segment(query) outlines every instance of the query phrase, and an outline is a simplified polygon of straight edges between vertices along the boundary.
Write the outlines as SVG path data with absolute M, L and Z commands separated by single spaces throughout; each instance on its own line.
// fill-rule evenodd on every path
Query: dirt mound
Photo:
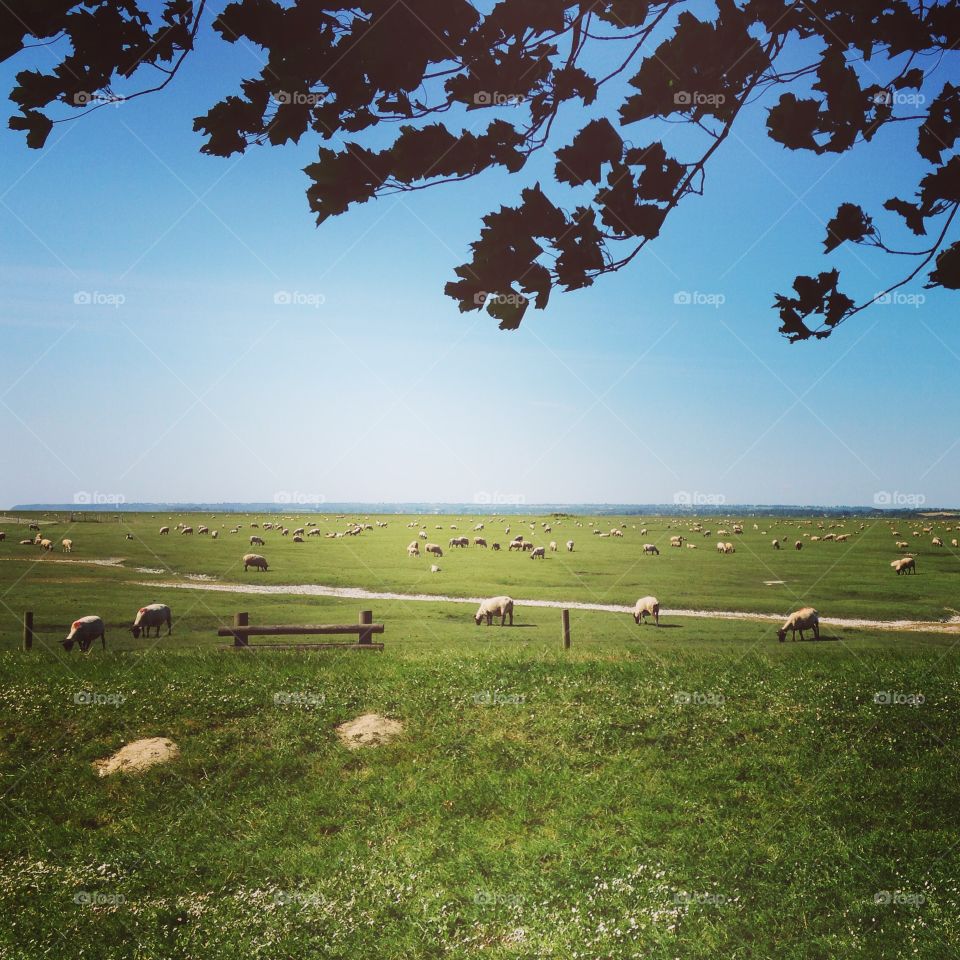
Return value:
M 93 766 L 101 778 L 118 772 L 135 774 L 139 774 L 156 765 L 177 759 L 180 755 L 180 749 L 171 739 L 160 737 L 137 740 L 127 744 L 109 758 L 93 762 Z
M 368 713 L 346 722 L 336 727 L 337 734 L 341 741 L 350 750 L 371 746 L 379 746 L 387 743 L 403 732 L 403 723 L 375 713 Z

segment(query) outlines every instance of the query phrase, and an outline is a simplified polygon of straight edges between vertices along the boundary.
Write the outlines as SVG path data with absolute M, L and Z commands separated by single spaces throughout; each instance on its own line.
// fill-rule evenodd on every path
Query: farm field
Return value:
M 739 517 L 745 533 L 717 535 L 719 529 L 731 530 L 733 521 L 703 523 L 710 536 L 692 532 L 690 518 L 511 518 L 493 523 L 489 517 L 428 517 L 422 521 L 429 539 L 442 547 L 441 573 L 430 574 L 430 557 L 407 558 L 406 545 L 418 537 L 406 516 L 353 517 L 374 527 L 357 536 L 334 539 L 309 535 L 303 543 L 250 525 L 282 518 L 185 515 L 184 522 L 220 530 L 219 540 L 176 533 L 177 516 L 121 515 L 120 523 L 43 523 L 43 535 L 58 543 L 66 536 L 75 542 L 69 557 L 18 544 L 25 529 L 0 520 L 8 536 L 0 545 L 0 596 L 15 594 L 19 605 L 0 605 L 0 643 L 8 647 L 19 642 L 19 619 L 28 599 L 42 623 L 66 625 L 83 611 L 100 613 L 114 629 L 130 622 L 138 606 L 159 598 L 149 584 L 241 584 L 272 587 L 318 585 L 400 593 L 468 597 L 507 594 L 515 598 L 632 606 L 638 596 L 656 595 L 665 609 L 749 612 L 782 615 L 805 604 L 815 606 L 824 617 L 941 621 L 953 619 L 960 608 L 960 551 L 950 546 L 960 522 L 950 518 L 926 521 L 930 534 L 916 520 L 898 523 L 900 537 L 893 537 L 889 521 L 823 521 Z M 185 590 L 173 606 L 195 610 L 197 619 L 178 619 L 177 638 L 209 642 L 210 610 L 239 610 L 254 606 L 254 598 Z M 561 548 L 541 561 L 506 549 L 509 539 L 520 532 L 539 547 L 555 540 Z M 290 530 L 313 520 L 324 533 L 345 531 L 348 520 L 291 514 Z M 478 547 L 449 548 L 450 537 L 480 535 L 504 547 L 499 553 Z M 889 562 L 907 552 L 916 556 L 917 574 L 896 577 Z M 241 560 L 246 551 L 265 555 L 270 570 L 244 572 Z M 849 542 L 811 542 L 810 536 L 849 533 Z M 623 525 L 623 538 L 593 536 L 591 529 L 608 530 Z M 687 536 L 697 549 L 669 547 L 673 535 Z M 735 554 L 718 555 L 716 540 L 735 541 Z M 645 556 L 643 543 L 656 544 L 660 556 Z M 250 547 L 249 536 L 261 535 L 266 545 Z M 169 536 L 158 535 L 161 524 L 174 528 Z M 563 550 L 568 538 L 576 542 L 573 554 Z M 806 544 L 799 553 L 791 546 L 798 538 Z M 941 537 L 945 547 L 933 547 L 933 536 Z M 770 544 L 775 537 L 784 545 L 778 552 Z M 907 551 L 895 549 L 898 541 L 909 543 Z M 542 533 L 542 523 L 550 522 L 552 533 Z M 482 521 L 486 528 L 479 534 L 472 529 Z M 228 533 L 235 524 L 242 525 L 239 534 Z
M 427 533 L 445 550 L 438 575 L 404 551 L 416 534 L 397 516 L 355 538 L 292 540 L 266 532 L 267 573 L 241 570 L 252 518 L 185 518 L 187 523 L 243 523 L 242 535 L 159 537 L 163 517 L 123 516 L 123 522 L 43 525 L 44 536 L 75 540 L 70 556 L 20 545 L 13 525 L 0 549 L 0 806 L 0 956 L 17 960 L 64 954 L 109 958 L 433 958 L 644 957 L 686 960 L 717 958 L 951 957 L 960 952 L 960 763 L 956 757 L 960 705 L 955 633 L 824 626 L 822 643 L 778 643 L 772 622 L 671 615 L 639 628 L 627 613 L 572 609 L 573 648 L 562 651 L 558 610 L 522 604 L 524 597 L 631 605 L 640 594 L 658 594 L 666 608 L 785 613 L 809 601 L 829 616 L 943 620 L 954 616 L 957 551 L 916 543 L 917 575 L 894 576 L 889 525 L 875 520 L 845 543 L 822 542 L 776 553 L 768 541 L 817 535 L 812 527 L 747 519 L 733 555 L 718 555 L 713 535 L 693 550 L 668 547 L 682 521 L 645 519 L 642 539 L 631 518 L 566 518 L 536 544 L 575 539 L 575 551 L 532 561 L 528 554 L 448 549 L 447 540 L 480 519 L 430 517 Z M 386 625 L 384 652 L 229 652 L 215 633 L 243 609 L 254 623 L 354 623 L 361 608 Z M 508 592 L 518 600 L 515 628 L 475 627 L 471 603 L 203 591 L 198 576 L 218 584 L 321 585 L 469 597 Z M 140 776 L 98 777 L 91 765 L 132 740 L 171 737 L 181 757 Z M 352 752 L 339 743 L 334 727 L 369 711 L 399 720 L 404 731 L 390 744 Z M 107 651 L 65 654 L 58 643 L 73 617 L 98 612 L 107 622 Z M 173 606 L 173 636 L 134 640 L 127 627 L 140 604 L 159 600 Z M 36 613 L 34 651 L 18 652 L 22 610 Z M 626 525 L 623 539 L 592 536 L 590 521 Z M 660 544 L 660 556 L 643 556 L 643 542 Z

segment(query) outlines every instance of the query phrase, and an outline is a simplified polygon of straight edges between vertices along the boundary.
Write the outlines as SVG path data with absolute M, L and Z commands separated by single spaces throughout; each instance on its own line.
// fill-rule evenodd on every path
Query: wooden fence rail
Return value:
M 383 642 L 373 642 L 372 635 L 385 633 L 384 624 L 373 623 L 372 611 L 361 611 L 357 625 L 343 624 L 317 625 L 249 625 L 248 613 L 235 614 L 233 626 L 218 628 L 218 636 L 234 638 L 232 648 L 251 649 L 335 649 L 383 650 Z M 271 643 L 249 644 L 250 636 L 348 635 L 357 634 L 357 643 L 301 643 L 279 644 Z

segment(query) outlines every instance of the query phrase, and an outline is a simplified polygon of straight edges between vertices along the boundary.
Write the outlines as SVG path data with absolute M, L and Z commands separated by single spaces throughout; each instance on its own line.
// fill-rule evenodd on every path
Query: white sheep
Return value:
M 47 552 L 51 552 L 53 549 L 53 542 L 49 539 L 44 538 L 40 542 L 40 546 L 43 551 Z
M 159 531 L 159 535 L 169 535 L 170 531 L 170 526 L 162 526 Z
M 246 554 L 243 558 L 244 569 L 245 573 L 249 567 L 263 571 L 268 571 L 268 562 L 263 556 L 255 554 Z
M 73 541 L 70 539 L 63 539 L 61 543 L 61 548 L 64 553 L 71 553 L 73 546 Z
M 426 532 L 421 530 L 418 534 L 418 538 L 420 539 L 427 540 L 428 536 Z
M 558 546 L 556 542 L 552 540 L 549 544 L 549 550 L 552 552 L 557 552 L 558 550 Z
M 897 575 L 912 573 L 916 573 L 916 565 L 915 558 L 911 557 L 905 557 L 891 562 L 891 566 Z
M 443 553 L 442 549 L 439 545 L 431 543 L 427 543 L 424 548 L 426 553 L 431 554 L 437 557 L 442 557 Z
M 213 530 L 210 535 L 213 540 L 217 539 L 219 535 L 219 530 Z
M 132 635 L 135 639 L 140 637 L 142 631 L 148 637 L 151 628 L 156 628 L 156 637 L 160 636 L 160 627 L 166 624 L 168 631 L 168 637 L 172 631 L 172 619 L 170 607 L 164 604 L 155 603 L 139 609 L 131 628 Z
M 646 555 L 659 555 L 659 549 L 653 544 L 643 544 L 643 553 Z
M 80 618 L 73 622 L 66 638 L 61 642 L 65 650 L 69 652 L 77 642 L 82 652 L 86 653 L 97 638 L 101 639 L 102 646 L 105 650 L 105 627 L 102 618 L 98 616 L 93 615 Z
M 475 546 L 486 548 L 488 546 L 487 542 L 484 538 L 480 537 L 475 537 L 473 541 Z
M 530 555 L 530 559 L 534 559 L 538 558 L 543 559 L 545 558 L 545 547 L 537 547 L 532 550 Z
M 938 547 L 943 547 L 943 540 L 939 537 L 935 537 L 932 541 L 932 545 Z
M 407 548 L 408 557 L 412 557 L 419 558 L 420 556 L 419 545 L 419 541 L 413 541 Z
M 798 551 L 802 550 L 803 545 L 802 541 L 798 540 L 795 543 L 795 549 Z
M 431 573 L 437 573 L 441 572 L 441 567 L 435 564 L 432 564 L 430 570 L 431 568 Z
M 815 640 L 820 640 L 819 625 L 819 615 L 816 609 L 809 607 L 805 607 L 791 614 L 778 631 L 778 640 L 784 643 L 788 629 L 792 632 L 791 640 L 796 640 L 796 632 L 800 632 L 801 642 L 804 638 L 804 631 L 812 628 Z
M 772 540 L 772 545 L 775 550 L 779 550 L 780 548 L 780 542 L 777 538 Z
M 193 535 L 194 531 L 192 527 L 188 526 L 184 526 L 181 530 L 181 535 Z
M 257 545 L 261 546 L 265 546 L 265 541 L 260 536 L 256 535 L 250 535 L 249 542 L 251 546 Z
M 650 616 L 654 617 L 656 624 L 659 625 L 659 616 L 660 606 L 659 601 L 656 597 L 650 596 L 637 599 L 633 612 L 633 616 L 636 624 L 641 625 L 645 616 Z
M 575 544 L 573 540 L 568 540 L 566 543 L 566 548 L 568 552 L 573 552 Z
M 492 626 L 493 615 L 499 615 L 501 619 L 501 626 L 503 626 L 507 617 L 509 616 L 510 625 L 513 626 L 513 619 L 514 603 L 513 599 L 506 596 L 489 598 L 481 603 L 474 617 L 476 625 L 480 625 L 485 618 L 487 626 Z

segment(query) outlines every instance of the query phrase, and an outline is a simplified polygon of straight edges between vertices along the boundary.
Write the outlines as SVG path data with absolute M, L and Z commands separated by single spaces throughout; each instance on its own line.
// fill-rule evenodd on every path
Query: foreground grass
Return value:
M 665 629 L 564 654 L 518 637 L 536 630 L 493 631 L 456 651 L 397 644 L 381 654 L 245 654 L 157 649 L 59 660 L 42 652 L 0 656 L 3 820 L 0 836 L 0 956 L 18 958 L 51 956 L 201 958 L 515 957 L 796 958 L 954 956 L 960 946 L 958 902 L 958 673 L 947 645 L 908 640 L 897 650 L 888 636 L 818 644 L 714 643 L 688 622 L 689 644 Z M 138 778 L 98 779 L 89 765 L 131 739 L 170 735 L 183 749 L 180 761 Z M 390 746 L 350 753 L 335 740 L 333 726 L 370 709 L 400 718 L 406 733 Z

